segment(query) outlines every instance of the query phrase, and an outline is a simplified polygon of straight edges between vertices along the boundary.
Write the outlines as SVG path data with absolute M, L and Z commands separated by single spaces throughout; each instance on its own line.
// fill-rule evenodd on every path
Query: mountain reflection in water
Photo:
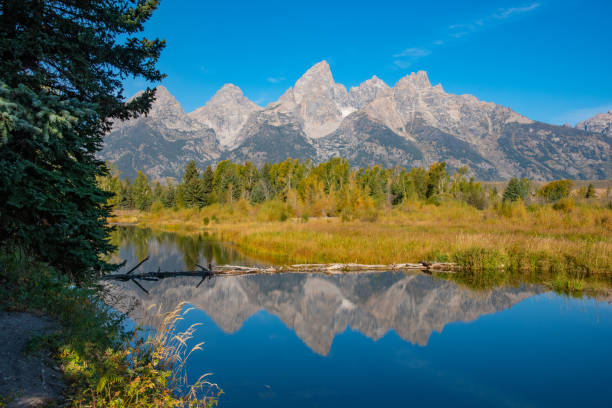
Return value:
M 143 292 L 132 282 L 112 284 L 137 306 L 129 315 L 138 322 L 146 322 L 155 326 L 154 316 L 159 310 L 150 306 L 156 305 L 167 311 L 173 310 L 181 301 L 204 311 L 226 334 L 238 331 L 249 317 L 262 310 L 276 316 L 315 352 L 321 355 L 328 354 L 335 336 L 349 327 L 376 341 L 392 329 L 403 339 L 411 343 L 424 346 L 433 332 L 441 332 L 446 324 L 459 321 L 466 322 L 474 320 L 480 316 L 505 309 L 543 290 L 534 285 L 516 288 L 500 288 L 487 291 L 473 291 L 451 282 L 419 273 L 388 272 L 382 273 L 351 273 L 333 275 L 293 273 L 289 274 L 226 276 L 218 276 L 204 282 L 197 288 L 200 278 L 176 278 L 146 283 L 148 294 Z M 150 231 L 124 227 L 122 257 L 131 265 L 149 254 L 150 260 L 141 268 L 169 270 L 193 269 L 196 263 L 255 263 L 209 237 L 199 235 L 193 237 L 164 234 L 153 235 Z
M 446 324 L 458 321 L 472 321 L 483 315 L 505 309 L 539 292 L 536 288 L 498 289 L 486 292 L 473 292 L 454 283 L 433 278 L 423 274 L 386 273 L 354 273 L 339 275 L 307 274 L 248 275 L 215 277 L 202 283 L 198 289 L 199 278 L 175 278 L 147 284 L 148 295 L 129 282 L 120 284 L 124 293 L 137 302 L 138 306 L 130 315 L 137 321 L 152 323 L 158 310 L 149 306 L 162 304 L 162 310 L 167 311 L 174 309 L 180 301 L 202 310 L 226 333 L 233 333 L 239 330 L 247 319 L 262 309 L 276 316 L 316 353 L 327 355 L 335 336 L 350 327 L 375 341 L 393 329 L 401 338 L 415 344 L 426 345 L 432 332 L 441 332 Z
M 547 406 L 551 407 L 600 406 L 610 399 L 612 353 L 607 352 L 612 334 L 612 307 L 605 301 L 574 299 L 545 291 L 541 286 L 527 284 L 476 291 L 460 284 L 419 273 L 388 272 L 384 273 L 308 274 L 287 274 L 219 276 L 206 280 L 188 277 L 141 282 L 148 294 L 131 282 L 106 282 L 121 301 L 114 305 L 138 323 L 155 328 L 161 323 L 158 311 L 170 311 L 183 302 L 194 307 L 176 329 L 180 331 L 194 323 L 201 323 L 190 346 L 204 341 L 204 350 L 192 354 L 187 363 L 188 379 L 195 381 L 203 373 L 213 372 L 210 378 L 223 389 L 220 407 L 389 407 L 422 406 L 434 407 Z M 148 255 L 150 259 L 138 271 L 194 269 L 195 264 L 258 264 L 208 235 L 182 236 L 121 227 L 112 238 L 122 249 L 115 259 L 126 259 L 129 267 Z

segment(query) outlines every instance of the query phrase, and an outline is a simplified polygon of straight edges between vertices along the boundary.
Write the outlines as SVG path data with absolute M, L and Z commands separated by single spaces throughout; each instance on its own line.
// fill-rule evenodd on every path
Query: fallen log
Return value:
M 300 264 L 277 266 L 261 267 L 249 267 L 233 265 L 221 265 L 214 267 L 213 275 L 239 274 L 264 273 L 304 272 L 305 273 L 341 273 L 350 272 L 399 271 L 407 271 L 446 272 L 456 272 L 459 268 L 457 264 L 451 263 L 431 263 L 423 262 L 421 263 L 402 263 L 387 265 L 372 265 L 351 263 L 311 264 Z
M 311 264 L 300 264 L 262 267 L 233 265 L 220 265 L 207 268 L 197 265 L 200 270 L 192 271 L 182 271 L 168 272 L 162 271 L 139 273 L 133 273 L 134 267 L 128 273 L 107 275 L 101 279 L 105 280 L 117 280 L 124 281 L 137 279 L 146 280 L 155 280 L 173 277 L 198 277 L 207 278 L 217 275 L 271 274 L 282 273 L 316 273 L 339 274 L 350 272 L 403 271 L 444 272 L 449 273 L 456 272 L 459 268 L 457 264 L 451 263 L 434 263 L 423 262 L 419 263 L 402 263 L 387 265 L 372 265 L 351 263 Z

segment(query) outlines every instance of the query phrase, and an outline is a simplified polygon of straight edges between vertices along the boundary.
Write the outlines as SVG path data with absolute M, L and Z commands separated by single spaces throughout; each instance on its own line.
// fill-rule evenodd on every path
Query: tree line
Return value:
M 251 162 L 240 164 L 228 160 L 220 162 L 216 167 L 209 166 L 202 170 L 192 160 L 187 164 L 183 176 L 178 182 L 170 178 L 151 182 L 143 171 L 138 171 L 136 179 L 121 178 L 120 173 L 109 164 L 111 170 L 107 176 L 97 178 L 100 187 L 113 195 L 108 204 L 117 209 L 158 210 L 165 208 L 200 208 L 214 204 L 229 204 L 241 201 L 257 204 L 268 202 L 282 203 L 291 207 L 300 215 L 311 216 L 342 216 L 348 218 L 371 218 L 378 208 L 394 206 L 406 201 L 417 200 L 435 204 L 450 200 L 464 202 L 479 209 L 484 209 L 493 204 L 505 204 L 520 201 L 528 203 L 550 203 L 557 205 L 569 196 L 573 187 L 572 180 L 560 180 L 551 182 L 539 188 L 531 180 L 514 178 L 509 181 L 501 193 L 493 186 L 488 186 L 467 176 L 468 168 L 464 167 L 450 175 L 444 162 L 430 164 L 429 168 L 415 167 L 408 169 L 402 167 L 386 168 L 379 166 L 352 169 L 347 159 L 335 158 L 319 164 L 289 158 L 282 162 L 273 164 L 267 163 L 258 168 Z M 590 184 L 587 190 L 579 193 L 587 198 L 595 197 L 594 187 Z M 285 211 L 279 207 L 279 213 Z
M 569 179 L 552 182 L 537 190 L 529 179 L 511 179 L 501 195 L 495 187 L 487 186 L 467 176 L 468 168 L 464 167 L 453 174 L 449 174 L 445 162 L 433 163 L 429 168 L 415 167 L 408 170 L 402 167 L 388 168 L 377 166 L 362 168 L 352 168 L 346 159 L 335 158 L 320 164 L 290 158 L 282 162 L 273 164 L 267 163 L 258 168 L 251 162 L 240 164 L 228 160 L 220 162 L 216 167 L 209 166 L 202 170 L 192 161 L 186 165 L 183 177 L 177 182 L 173 179 L 151 182 L 142 171 L 138 171 L 136 178 L 132 181 L 127 177 L 122 179 L 119 172 L 110 165 L 111 171 L 108 175 L 98 178 L 99 186 L 113 195 L 108 204 L 118 209 L 157 210 L 164 208 L 201 208 L 215 203 L 226 204 L 243 200 L 255 204 L 273 201 L 285 203 L 309 216 L 367 216 L 368 211 L 387 206 L 393 206 L 409 200 L 419 200 L 435 204 L 448 200 L 462 201 L 481 210 L 496 202 L 506 203 L 521 200 L 525 202 L 538 198 L 540 202 L 554 203 L 569 196 L 573 185 Z M 587 192 L 587 198 L 594 196 L 594 191 L 591 185 Z

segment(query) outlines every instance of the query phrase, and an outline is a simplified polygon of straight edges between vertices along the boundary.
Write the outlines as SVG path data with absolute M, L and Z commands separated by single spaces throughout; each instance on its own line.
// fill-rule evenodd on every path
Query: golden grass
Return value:
M 560 212 L 549 206 L 527 208 L 521 203 L 505 208 L 492 208 L 481 211 L 460 203 L 448 202 L 438 206 L 415 202 L 379 212 L 376 222 L 357 221 L 343 221 L 338 218 L 290 218 L 286 221 L 261 221 L 261 206 L 252 206 L 244 201 L 225 206 L 215 205 L 201 209 L 164 210 L 156 213 L 116 212 L 114 222 L 136 221 L 140 225 L 154 229 L 193 234 L 204 230 L 218 234 L 225 241 L 232 242 L 246 254 L 274 263 L 304 263 L 353 262 L 369 264 L 386 264 L 427 260 L 451 260 L 459 254 L 477 248 L 499 253 L 501 262 L 511 254 L 521 253 L 525 258 L 544 258 L 565 261 L 569 259 L 585 264 L 590 273 L 608 273 L 612 271 L 612 210 L 605 208 L 578 206 Z

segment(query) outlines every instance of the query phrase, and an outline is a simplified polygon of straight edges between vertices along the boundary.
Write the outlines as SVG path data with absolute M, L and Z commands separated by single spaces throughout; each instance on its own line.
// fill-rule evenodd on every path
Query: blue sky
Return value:
M 596 0 L 385 1 L 244 1 L 162 0 L 161 6 L 146 27 L 145 35 L 167 39 L 167 46 L 158 65 L 168 76 L 163 83 L 188 112 L 202 105 L 225 83 L 232 83 L 240 87 L 247 97 L 261 105 L 274 101 L 310 67 L 320 60 L 328 60 L 336 81 L 350 88 L 375 75 L 391 85 L 412 71 L 426 70 L 433 84 L 441 83 L 447 92 L 472 94 L 481 99 L 507 106 L 531 118 L 551 123 L 576 122 L 612 108 L 612 0 Z M 147 85 L 139 80 L 127 80 L 125 94 L 130 95 Z

